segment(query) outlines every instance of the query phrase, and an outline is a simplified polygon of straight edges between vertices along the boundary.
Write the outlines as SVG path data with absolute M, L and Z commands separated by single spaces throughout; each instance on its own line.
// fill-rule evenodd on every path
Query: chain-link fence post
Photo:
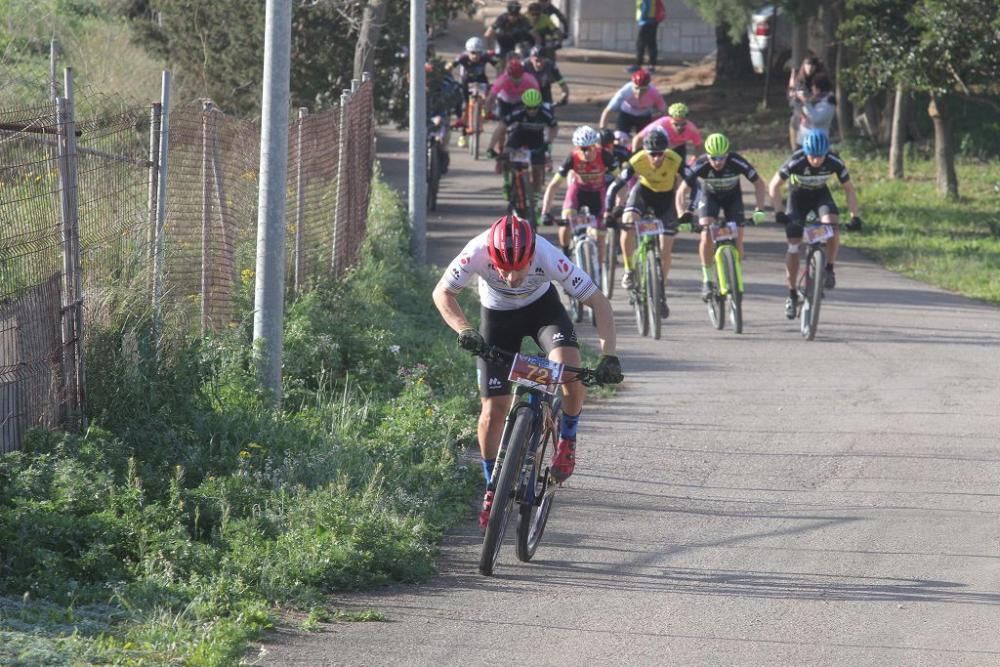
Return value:
M 202 100 L 201 117 L 201 179 L 202 183 L 201 214 L 201 252 L 200 267 L 201 271 L 200 292 L 201 297 L 200 308 L 200 332 L 203 337 L 208 330 L 209 280 L 209 249 L 211 214 L 211 192 L 209 172 L 210 150 L 210 116 L 211 102 L 207 100 Z
M 349 89 L 342 89 L 340 101 L 340 110 L 338 140 L 339 145 L 336 196 L 333 241 L 331 260 L 331 271 L 334 277 L 339 276 L 340 267 L 338 252 L 343 229 L 346 223 L 347 211 L 346 188 L 347 172 L 345 168 L 347 149 L 347 122 L 349 110 L 350 93 Z
M 67 424 L 71 415 L 78 412 L 79 404 L 76 352 L 75 310 L 74 305 L 76 300 L 74 275 L 75 257 L 73 228 L 77 214 L 73 194 L 75 188 L 74 177 L 70 156 L 74 146 L 70 139 L 75 136 L 75 125 L 72 115 L 72 107 L 66 97 L 58 97 L 57 102 L 57 121 L 62 131 L 58 141 L 59 157 L 58 163 L 60 180 L 60 203 L 62 227 L 63 282 L 62 291 L 62 379 L 65 396 L 64 404 L 66 412 L 63 417 Z
M 168 172 L 170 98 L 171 72 L 165 69 L 162 74 L 161 91 L 161 108 L 157 176 L 155 236 L 153 254 L 153 287 L 152 300 L 154 319 L 154 335 L 158 341 L 162 323 L 162 307 L 164 260 L 164 229 L 166 213 L 167 180 Z
M 147 263 L 148 275 L 147 286 L 150 295 L 153 294 L 155 278 L 153 270 L 157 219 L 157 191 L 159 179 L 159 152 L 162 106 L 160 102 L 153 102 L 150 108 L 150 126 L 148 160 L 148 219 L 147 242 Z
M 73 295 L 71 310 L 73 321 L 73 336 L 76 388 L 76 406 L 78 421 L 74 424 L 82 429 L 86 426 L 85 410 L 86 406 L 86 386 L 83 345 L 84 337 L 84 295 L 82 287 L 82 271 L 79 202 L 78 154 L 76 137 L 74 72 L 72 68 L 65 68 L 64 73 L 64 90 L 72 132 L 66 133 L 68 148 L 67 153 L 70 187 L 69 192 L 72 215 L 71 236 Z
M 295 152 L 296 160 L 295 182 L 296 202 L 295 225 L 294 260 L 294 293 L 299 294 L 302 288 L 303 278 L 303 246 L 304 194 L 303 171 L 303 125 L 308 113 L 307 107 L 299 107 L 296 129 L 296 148 Z

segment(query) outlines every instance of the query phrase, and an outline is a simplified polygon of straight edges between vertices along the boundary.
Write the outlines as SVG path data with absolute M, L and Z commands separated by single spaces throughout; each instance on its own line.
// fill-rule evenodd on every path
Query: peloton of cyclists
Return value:
M 492 345 L 509 352 L 519 352 L 523 338 L 531 337 L 551 360 L 579 367 L 580 355 L 576 333 L 553 282 L 559 282 L 567 293 L 594 309 L 602 356 L 596 368 L 597 379 L 604 383 L 621 382 L 621 365 L 615 355 L 616 339 L 614 316 L 611 304 L 586 273 L 549 242 L 535 234 L 529 222 L 510 213 L 498 219 L 488 230 L 473 238 L 447 268 L 433 292 L 434 303 L 448 326 L 458 333 L 458 343 L 464 349 L 477 353 Z M 488 362 L 478 357 L 477 370 L 481 407 L 477 430 L 484 474 L 488 483 L 495 463 L 505 420 L 511 404 L 509 375 L 511 360 L 504 358 Z M 550 474 L 559 482 L 565 481 L 574 471 L 578 427 L 586 393 L 585 388 L 577 381 L 562 385 L 563 400 L 560 433 Z M 477 279 L 481 306 L 481 322 L 478 330 L 471 326 L 456 297 L 473 279 Z M 486 491 L 479 517 L 481 530 L 485 528 L 493 502 L 492 491 Z
M 826 243 L 827 257 L 824 286 L 828 290 L 836 286 L 834 267 L 839 247 L 839 210 L 827 186 L 828 179 L 835 175 L 843 187 L 852 217 L 846 229 L 857 230 L 862 226 L 856 192 L 845 162 L 831 150 L 826 132 L 812 128 L 803 135 L 802 148 L 794 152 L 775 174 L 769 185 L 769 194 L 776 212 L 775 220 L 786 227 L 787 251 L 785 257 L 785 278 L 789 294 L 785 304 L 785 317 L 795 319 L 798 297 L 796 286 L 799 263 L 799 246 L 802 240 L 806 216 L 813 211 L 819 223 L 833 225 L 834 236 Z M 781 191 L 786 180 L 791 183 L 786 209 L 781 206 Z
M 743 242 L 745 220 L 740 178 L 744 177 L 755 186 L 756 208 L 753 217 L 755 223 L 763 222 L 764 217 L 763 210 L 767 194 L 766 189 L 756 170 L 744 157 L 730 150 L 730 142 L 724 134 L 716 133 L 709 136 L 705 142 L 706 153 L 698 157 L 693 165 L 684 167 L 681 181 L 677 189 L 675 202 L 678 219 L 683 221 L 691 216 L 687 211 L 687 195 L 701 182 L 694 208 L 701 230 L 699 249 L 702 277 L 701 298 L 708 300 L 713 292 L 711 277 L 713 273 L 713 245 L 708 226 L 717 222 L 734 222 L 738 225 L 737 248 L 741 256 L 745 256 Z
M 600 133 L 590 126 L 579 126 L 572 135 L 573 149 L 546 187 L 542 207 L 544 224 L 551 224 L 552 217 L 549 211 L 557 187 L 563 179 L 567 179 L 567 191 L 563 201 L 558 233 L 559 243 L 564 253 L 568 254 L 570 242 L 569 220 L 583 207 L 587 207 L 592 215 L 602 220 L 607 176 L 617 172 L 614 156 L 602 147 Z

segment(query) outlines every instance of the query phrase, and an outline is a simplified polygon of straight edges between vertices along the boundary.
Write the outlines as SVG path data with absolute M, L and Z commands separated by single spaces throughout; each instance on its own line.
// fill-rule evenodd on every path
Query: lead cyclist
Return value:
M 519 352 L 524 336 L 531 337 L 552 361 L 580 367 L 580 353 L 575 330 L 552 282 L 559 282 L 567 293 L 591 307 L 595 312 L 602 356 L 596 368 L 597 382 L 614 384 L 621 381 L 621 366 L 615 354 L 616 338 L 614 316 L 611 304 L 586 273 L 566 258 L 560 250 L 534 232 L 529 222 L 509 212 L 493 223 L 489 229 L 473 238 L 449 265 L 433 292 L 434 303 L 448 326 L 458 333 L 458 342 L 461 347 L 476 354 L 491 345 L 510 352 Z M 508 377 L 512 360 L 504 358 L 494 361 L 477 358 L 477 374 L 481 400 L 481 411 L 477 428 L 484 475 L 488 484 L 495 463 L 505 420 L 512 401 Z M 565 481 L 574 471 L 578 426 L 586 394 L 586 388 L 578 382 L 562 384 L 563 401 L 560 433 L 550 474 L 559 482 Z M 481 305 L 481 322 L 479 331 L 470 325 L 456 297 L 476 277 Z M 493 501 L 493 491 L 486 491 L 479 517 L 480 528 L 485 531 Z

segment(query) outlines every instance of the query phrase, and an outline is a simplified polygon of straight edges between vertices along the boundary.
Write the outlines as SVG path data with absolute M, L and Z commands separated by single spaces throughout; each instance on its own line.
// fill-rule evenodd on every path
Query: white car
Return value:
M 781 58 L 788 58 L 784 53 L 790 49 L 791 39 L 791 23 L 787 20 L 781 20 L 781 10 L 772 5 L 766 5 L 753 12 L 748 28 L 749 44 L 752 64 L 755 72 L 762 75 L 765 71 L 767 59 L 769 55 L 768 48 L 772 39 L 774 39 L 774 63 L 781 63 Z

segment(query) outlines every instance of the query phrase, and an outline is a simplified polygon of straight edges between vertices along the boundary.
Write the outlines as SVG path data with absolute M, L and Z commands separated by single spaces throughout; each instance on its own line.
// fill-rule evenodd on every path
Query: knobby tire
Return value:
M 645 276 L 646 270 L 639 259 L 640 255 L 637 252 L 633 273 L 635 277 L 635 286 L 630 291 L 630 299 L 632 302 L 636 319 L 637 329 L 640 336 L 647 336 L 649 329 L 648 315 L 645 301 L 646 299 Z
M 479 564 L 479 572 L 485 576 L 491 576 L 497 562 L 505 531 L 514 503 L 514 491 L 521 469 L 531 431 L 533 416 L 531 409 L 527 407 L 520 407 L 515 418 L 515 422 L 505 447 L 504 458 L 494 493 L 494 499 L 483 542 Z
M 821 248 L 816 248 L 808 253 L 807 260 L 804 301 L 801 317 L 801 333 L 808 342 L 814 340 L 818 327 L 821 302 L 822 298 L 826 256 L 825 250 Z
M 521 504 L 517 533 L 516 549 L 518 559 L 527 563 L 533 556 L 541 540 L 554 500 L 556 486 L 550 481 L 544 497 L 539 505 L 529 504 Z M 544 481 L 544 477 L 554 455 L 561 415 L 561 394 L 553 400 L 551 411 L 553 423 L 544 427 L 541 441 L 536 452 L 535 465 L 531 472 L 536 494 Z
M 726 297 L 728 301 L 731 324 L 735 333 L 741 334 L 743 329 L 742 304 L 742 294 L 739 284 L 736 249 L 731 246 L 727 246 L 722 252 L 723 265 L 728 291 Z
M 646 282 L 647 300 L 647 310 L 650 323 L 651 334 L 654 339 L 659 340 L 661 336 L 662 320 L 661 305 L 663 298 L 663 284 L 661 276 L 661 269 L 659 259 L 654 249 L 649 248 L 646 255 L 646 266 L 647 278 Z
M 619 241 L 617 229 L 613 228 L 607 228 L 605 235 L 605 248 L 601 287 L 606 297 L 610 300 L 612 297 L 615 285 L 616 261 L 618 242 Z

